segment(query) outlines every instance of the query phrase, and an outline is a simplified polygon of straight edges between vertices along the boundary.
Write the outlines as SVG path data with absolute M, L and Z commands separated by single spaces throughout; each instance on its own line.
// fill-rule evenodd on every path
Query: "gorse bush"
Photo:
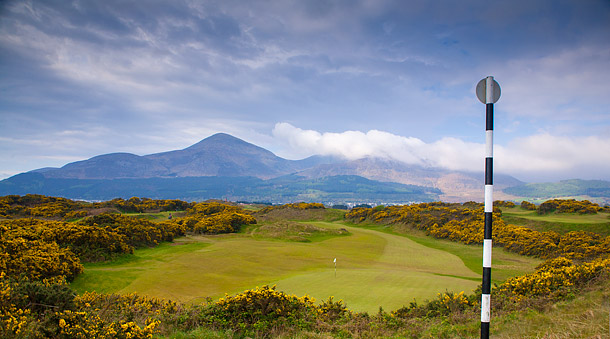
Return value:
M 451 314 L 461 313 L 476 307 L 479 301 L 472 296 L 466 296 L 463 291 L 458 293 L 450 292 L 438 293 L 436 299 L 430 300 L 422 304 L 418 304 L 416 301 L 411 302 L 409 306 L 404 307 L 390 313 L 391 316 L 403 318 L 432 317 L 447 316 Z
M 10 276 L 26 275 L 29 279 L 44 279 L 56 277 L 64 277 L 70 281 L 83 271 L 83 268 L 78 257 L 68 249 L 60 247 L 57 243 L 36 239 L 31 240 L 18 237 L 16 238 L 4 238 L 0 239 L 0 271 Z
M 602 273 L 610 268 L 610 259 L 597 259 L 590 262 L 575 265 L 569 260 L 565 258 L 555 258 L 540 265 L 534 273 L 508 279 L 497 288 L 495 292 L 507 294 L 515 300 L 520 301 L 528 297 L 537 296 L 544 296 L 555 298 L 565 295 L 570 292 L 602 275 Z
M 269 331 L 273 328 L 309 328 L 315 319 L 317 310 L 314 304 L 315 300 L 307 296 L 299 297 L 277 291 L 275 287 L 263 286 L 232 296 L 225 296 L 204 311 L 206 322 L 215 327 L 238 329 L 246 333 Z
M 538 214 L 561 213 L 568 213 L 591 214 L 595 214 L 603 209 L 602 207 L 587 200 L 579 201 L 572 199 L 554 199 L 552 200 L 546 201 L 541 204 L 540 205 L 537 210 Z
M 235 206 L 214 202 L 209 203 L 197 203 L 191 208 L 187 210 L 187 216 L 183 218 L 177 219 L 174 222 L 179 225 L 183 226 L 185 230 L 191 232 L 199 234 L 211 234 L 230 233 L 239 231 L 242 225 L 256 224 L 256 219 L 251 215 L 244 212 L 241 208 Z
M 521 208 L 527 210 L 535 210 L 537 209 L 536 205 L 530 202 L 526 201 L 522 201 L 520 205 Z
M 299 203 L 293 203 L 281 205 L 268 206 L 258 211 L 258 213 L 263 214 L 270 212 L 274 210 L 287 209 L 307 210 L 316 209 L 323 209 L 325 208 L 323 204 L 319 203 L 307 203 L 301 202 Z
M 125 243 L 132 248 L 155 246 L 164 241 L 171 241 L 177 236 L 184 235 L 184 229 L 175 223 L 171 222 L 165 222 L 157 223 L 144 219 L 129 217 L 121 214 L 106 213 L 86 218 L 78 222 L 77 225 L 91 226 L 93 227 L 122 235 Z
M 194 204 L 178 200 L 156 200 L 144 198 L 133 197 L 127 200 L 119 198 L 104 202 L 94 203 L 79 201 L 74 201 L 70 199 L 33 194 L 28 194 L 24 196 L 12 195 L 0 197 L 0 217 L 8 218 L 17 217 L 37 217 L 61 219 L 67 220 L 81 218 L 87 216 L 91 211 L 103 209 L 114 209 L 125 213 L 134 212 L 152 212 L 185 210 Z

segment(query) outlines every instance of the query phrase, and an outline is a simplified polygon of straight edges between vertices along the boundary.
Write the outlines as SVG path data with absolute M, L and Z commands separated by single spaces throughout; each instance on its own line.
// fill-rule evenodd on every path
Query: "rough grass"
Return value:
M 514 312 L 492 320 L 492 326 L 491 330 L 494 338 L 510 339 L 533 338 L 563 339 L 574 338 L 610 338 L 610 277 L 607 276 L 572 298 L 553 304 L 549 309 L 541 311 L 529 309 L 524 312 Z
M 168 220 L 170 213 L 173 218 L 186 216 L 186 211 L 165 211 L 163 212 L 156 212 L 134 213 L 125 213 L 126 216 L 145 219 L 152 221 L 158 222 Z
M 588 214 L 582 215 L 574 213 L 572 214 L 557 214 L 553 213 L 544 215 L 538 215 L 536 211 L 524 210 L 517 206 L 512 208 L 502 208 L 502 217 L 505 222 L 516 225 L 523 226 L 539 231 L 554 231 L 560 233 L 566 233 L 572 231 L 587 231 L 597 233 L 606 236 L 610 236 L 610 214 L 606 212 L 602 212 L 595 214 Z
M 274 223 L 264 225 L 255 228 L 251 231 L 251 235 L 256 239 L 273 239 L 287 241 L 307 242 L 318 241 L 322 241 L 337 236 L 343 236 L 351 234 L 344 228 L 337 229 L 323 228 L 307 223 L 288 221 L 279 221 Z

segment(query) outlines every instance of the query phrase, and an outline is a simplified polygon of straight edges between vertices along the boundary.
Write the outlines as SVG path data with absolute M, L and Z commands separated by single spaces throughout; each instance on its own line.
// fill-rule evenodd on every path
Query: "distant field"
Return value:
M 511 224 L 525 226 L 540 231 L 555 231 L 561 233 L 580 230 L 598 233 L 606 236 L 610 235 L 610 214 L 605 212 L 594 214 L 554 214 L 538 215 L 536 211 L 530 211 L 516 207 L 510 208 L 502 207 L 502 213 L 504 221 Z
M 419 301 L 434 298 L 439 291 L 464 291 L 469 293 L 480 284 L 481 248 L 440 241 L 422 236 L 405 237 L 372 229 L 348 226 L 342 223 L 317 221 L 305 223 L 330 230 L 345 229 L 351 235 L 325 236 L 310 242 L 301 242 L 254 238 L 248 233 L 213 236 L 189 236 L 149 249 L 142 249 L 111 263 L 85 265 L 85 272 L 71 284 L 78 292 L 90 291 L 127 293 L 134 292 L 186 302 L 201 302 L 207 297 L 216 298 L 266 284 L 277 284 L 279 290 L 300 296 L 307 294 L 319 300 L 332 296 L 345 301 L 351 310 L 375 312 L 382 306 L 386 310 L 395 310 L 415 299 Z M 526 258 L 494 249 L 494 279 L 499 279 L 533 270 L 538 260 Z M 336 278 L 333 261 L 337 257 Z

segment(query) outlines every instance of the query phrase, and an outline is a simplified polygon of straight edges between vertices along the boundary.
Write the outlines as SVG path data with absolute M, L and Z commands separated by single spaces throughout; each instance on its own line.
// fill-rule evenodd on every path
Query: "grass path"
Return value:
M 136 292 L 147 295 L 185 302 L 201 302 L 207 297 L 218 298 L 226 293 L 233 294 L 256 286 L 277 284 L 279 290 L 300 296 L 307 294 L 321 301 L 332 295 L 337 299 L 343 299 L 351 310 L 376 312 L 380 306 L 387 310 L 393 310 L 406 305 L 415 298 L 419 301 L 435 297 L 437 293 L 445 290 L 470 292 L 480 284 L 479 275 L 465 265 L 463 260 L 447 251 L 423 245 L 406 237 L 337 223 L 323 222 L 307 222 L 319 227 L 347 229 L 352 235 L 335 237 L 322 241 L 307 243 L 254 239 L 248 234 L 236 234 L 212 236 L 193 236 L 176 239 L 172 244 L 165 243 L 155 248 L 137 250 L 134 254 L 110 263 L 85 265 L 85 272 L 71 284 L 78 292 L 90 291 L 127 293 Z M 333 258 L 337 258 L 337 276 L 335 279 Z M 532 268 L 526 265 L 525 270 Z

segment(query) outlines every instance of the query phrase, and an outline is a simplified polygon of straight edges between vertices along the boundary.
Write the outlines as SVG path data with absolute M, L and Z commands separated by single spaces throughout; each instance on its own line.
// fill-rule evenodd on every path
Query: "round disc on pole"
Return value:
M 487 104 L 486 96 L 487 86 L 487 78 L 483 78 L 483 79 L 479 81 L 476 87 L 476 95 L 479 100 L 480 101 L 485 104 Z M 499 100 L 501 94 L 501 90 L 499 85 L 494 79 L 493 82 L 493 86 L 492 101 L 488 103 L 495 103 Z

